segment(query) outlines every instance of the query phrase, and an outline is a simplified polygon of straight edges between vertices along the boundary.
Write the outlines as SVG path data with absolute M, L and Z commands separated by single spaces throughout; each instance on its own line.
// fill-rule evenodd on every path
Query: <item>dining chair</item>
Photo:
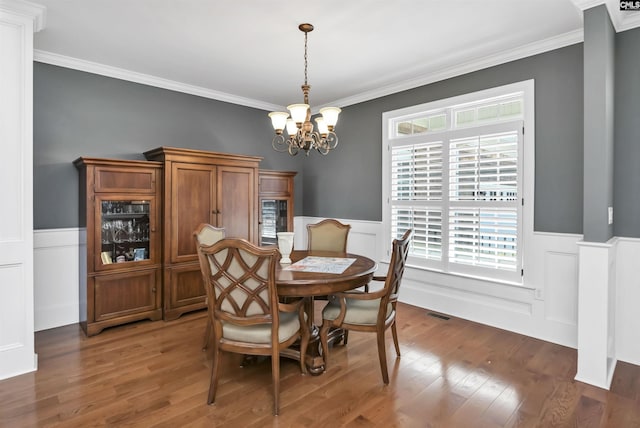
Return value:
M 311 224 L 307 225 L 308 237 L 308 245 L 307 249 L 310 251 L 318 251 L 339 252 L 346 253 L 348 235 L 352 225 L 344 224 L 334 219 L 325 219 L 315 224 Z M 328 300 L 329 296 L 316 296 L 314 300 Z
M 196 241 L 196 247 L 200 245 L 209 246 L 224 238 L 225 238 L 225 228 L 218 228 L 206 223 L 201 223 L 196 229 L 193 234 Z M 210 319 L 207 317 L 205 332 L 202 348 L 204 350 L 208 348 L 209 343 L 211 336 L 212 328 Z M 206 284 L 206 278 L 203 277 L 203 284 Z M 201 265 L 201 272 L 205 272 L 204 271 Z
M 296 340 L 300 339 L 300 369 L 304 375 L 307 371 L 305 361 L 310 335 L 303 307 L 304 299 L 286 304 L 278 301 L 275 277 L 276 264 L 279 256 L 277 248 L 261 248 L 243 239 L 225 238 L 210 246 L 198 245 L 198 254 L 203 273 L 208 300 L 208 313 L 213 329 L 213 359 L 210 384 L 207 404 L 214 404 L 219 376 L 221 355 L 223 351 L 248 355 L 263 355 L 271 357 L 273 391 L 274 397 L 273 412 L 276 416 L 279 411 L 280 352 L 293 344 Z
M 394 239 L 391 259 L 386 276 L 373 276 L 373 281 L 384 281 L 384 285 L 381 289 L 369 292 L 355 291 L 344 292 L 335 294 L 336 298 L 330 301 L 322 311 L 323 321 L 320 331 L 320 336 L 324 362 L 326 371 L 328 359 L 328 335 L 330 327 L 337 327 L 349 330 L 376 333 L 379 359 L 384 384 L 389 384 L 386 356 L 385 335 L 386 330 L 391 327 L 396 353 L 399 358 L 400 354 L 396 325 L 397 301 L 402 278 L 406 263 L 412 230 L 408 229 L 400 239 Z
M 348 235 L 351 228 L 349 224 L 344 224 L 334 219 L 325 219 L 315 224 L 311 224 L 307 225 L 308 237 L 308 251 L 314 251 L 346 252 Z

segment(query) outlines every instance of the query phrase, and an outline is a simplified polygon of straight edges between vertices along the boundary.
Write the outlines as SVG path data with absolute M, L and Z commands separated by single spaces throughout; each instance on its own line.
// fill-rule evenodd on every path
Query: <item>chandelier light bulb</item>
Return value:
M 323 117 L 317 117 L 315 120 L 317 124 L 318 131 L 322 136 L 327 135 L 329 131 L 328 126 L 325 121 Z
M 292 120 L 299 124 L 303 123 L 306 119 L 307 113 L 309 106 L 308 104 L 293 104 L 286 107 L 290 111 Z
M 296 124 L 294 120 L 289 118 L 286 122 L 286 128 L 288 135 L 294 137 L 297 133 L 298 129 Z
M 338 116 L 342 109 L 335 107 L 326 107 L 319 110 L 323 117 L 330 130 L 337 124 Z
M 272 112 L 268 114 L 271 119 L 273 127 L 277 134 L 280 134 L 284 130 L 289 114 L 285 112 Z

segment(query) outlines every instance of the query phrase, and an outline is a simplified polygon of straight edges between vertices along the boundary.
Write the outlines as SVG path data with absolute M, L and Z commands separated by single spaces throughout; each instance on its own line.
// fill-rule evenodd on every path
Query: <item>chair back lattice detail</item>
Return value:
M 203 253 L 207 259 L 210 272 L 207 284 L 209 295 L 212 301 L 216 317 L 222 320 L 235 321 L 243 319 L 246 324 L 272 322 L 273 317 L 277 317 L 277 310 L 271 310 L 278 305 L 274 280 L 275 264 L 277 249 L 261 250 L 262 254 L 258 255 L 247 250 L 243 244 L 248 242 L 241 240 L 235 240 L 237 245 L 231 246 L 221 244 L 203 249 Z

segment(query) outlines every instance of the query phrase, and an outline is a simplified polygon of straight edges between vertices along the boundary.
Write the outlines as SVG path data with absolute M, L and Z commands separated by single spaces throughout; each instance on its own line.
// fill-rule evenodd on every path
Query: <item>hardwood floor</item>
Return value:
M 76 324 L 36 333 L 36 348 L 39 358 L 39 371 L 0 381 L 0 427 L 78 427 L 101 426 L 162 427 L 521 427 L 640 427 L 640 367 L 619 362 L 611 390 L 606 391 L 573 380 L 576 369 L 576 350 L 455 318 L 446 320 L 432 316 L 427 310 L 401 304 L 398 325 L 402 357 L 396 360 L 389 331 L 387 337 L 390 385 L 383 385 L 379 368 L 375 335 L 351 332 L 347 346 L 338 345 L 331 350 L 328 371 L 320 376 L 301 376 L 297 363 L 283 358 L 281 366 L 281 409 L 279 417 L 272 416 L 270 362 L 265 360 L 240 368 L 241 356 L 225 354 L 225 364 L 215 405 L 206 405 L 210 369 L 211 353 L 200 350 L 205 326 L 205 312 L 185 315 L 176 321 L 141 322 L 109 329 L 94 337 L 86 338 Z

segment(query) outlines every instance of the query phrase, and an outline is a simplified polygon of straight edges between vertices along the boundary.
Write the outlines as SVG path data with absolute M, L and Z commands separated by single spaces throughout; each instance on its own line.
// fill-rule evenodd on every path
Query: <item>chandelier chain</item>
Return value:
M 304 54 L 304 86 L 308 85 L 308 81 L 307 64 L 307 39 L 308 33 L 306 32 L 303 34 L 305 35 Z

